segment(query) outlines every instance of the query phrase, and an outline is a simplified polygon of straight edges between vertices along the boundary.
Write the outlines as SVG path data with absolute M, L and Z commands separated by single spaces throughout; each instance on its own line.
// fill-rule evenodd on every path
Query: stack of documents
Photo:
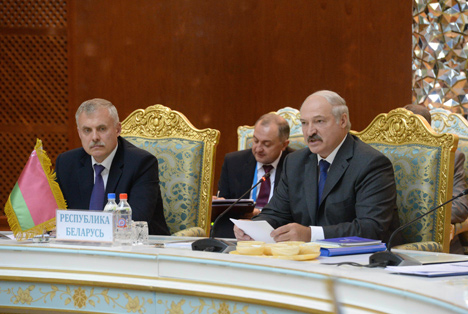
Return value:
M 368 253 L 372 253 L 386 250 L 386 245 L 379 240 L 370 239 L 353 236 L 354 237 L 349 237 L 333 238 L 314 241 L 321 245 L 321 256 L 331 256 L 346 255 Z
M 402 267 L 396 266 L 387 266 L 386 270 L 393 273 L 402 274 L 430 277 L 455 276 L 468 275 L 468 262 L 460 262 L 458 263 L 436 264 L 431 265 L 413 266 L 406 266 Z

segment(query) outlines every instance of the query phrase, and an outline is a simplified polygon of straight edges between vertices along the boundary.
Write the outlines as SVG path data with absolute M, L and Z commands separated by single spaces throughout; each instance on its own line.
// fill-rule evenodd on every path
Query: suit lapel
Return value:
M 350 135 L 348 134 L 346 139 L 336 155 L 328 173 L 321 199 L 321 204 L 325 200 L 327 196 L 344 174 L 347 169 L 349 165 L 348 159 L 350 159 L 353 155 L 353 141 Z
M 274 182 L 275 187 L 275 189 L 278 185 L 281 178 L 281 174 L 284 161 L 284 160 L 287 155 L 289 153 L 285 151 L 289 148 L 286 148 L 286 150 L 282 152 L 280 160 L 279 160 L 275 175 L 275 184 Z
M 119 137 L 119 141 L 117 150 L 111 165 L 111 169 L 110 169 L 108 178 L 106 186 L 106 195 L 109 193 L 115 193 L 117 186 L 122 174 L 124 165 L 124 150 L 125 150 L 123 141 Z
M 317 155 L 311 153 L 307 162 L 305 166 L 304 185 L 303 187 L 304 191 L 303 195 L 305 195 L 307 206 L 308 207 L 311 220 L 311 225 L 316 225 L 317 201 L 317 186 L 318 178 L 317 163 L 318 163 L 317 159 Z
M 81 164 L 79 169 L 77 169 L 80 182 L 79 187 L 80 198 L 80 202 L 83 208 L 89 208 L 89 203 L 92 191 L 94 184 L 94 172 L 92 168 L 91 161 L 91 157 L 85 153 L 80 160 Z
M 243 171 L 239 171 L 240 176 L 239 178 L 239 182 L 241 182 L 240 186 L 242 189 L 242 191 L 237 191 L 241 194 L 238 195 L 242 195 L 248 188 L 252 186 L 252 181 L 253 183 L 254 176 L 256 169 L 256 162 L 255 158 L 252 153 L 251 150 L 247 161 L 245 165 L 243 165 L 243 166 L 245 170 Z M 248 187 L 245 189 L 244 191 L 244 187 Z

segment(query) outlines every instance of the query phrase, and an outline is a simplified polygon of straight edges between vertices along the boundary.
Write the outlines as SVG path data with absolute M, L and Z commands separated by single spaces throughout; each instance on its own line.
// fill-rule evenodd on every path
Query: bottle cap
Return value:
M 123 199 L 127 200 L 127 193 L 120 193 L 119 198 L 119 199 Z
M 114 199 L 115 201 L 115 196 L 116 198 L 115 193 L 108 193 L 108 199 Z

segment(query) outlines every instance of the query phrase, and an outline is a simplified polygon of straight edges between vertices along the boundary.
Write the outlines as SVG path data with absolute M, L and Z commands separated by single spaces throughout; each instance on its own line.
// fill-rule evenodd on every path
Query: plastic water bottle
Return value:
M 118 206 L 115 200 L 115 193 L 108 193 L 108 201 L 104 208 L 103 212 L 109 212 L 113 213 L 112 218 L 112 225 L 114 236 L 115 244 L 118 244 L 117 239 L 116 220 L 116 210 Z
M 132 245 L 132 234 L 131 230 L 132 216 L 132 211 L 130 206 L 127 200 L 127 194 L 122 192 L 119 196 L 120 201 L 117 207 L 116 212 L 116 240 L 122 245 Z
M 114 212 L 117 208 L 117 204 L 115 200 L 115 193 L 108 193 L 108 201 L 104 208 L 104 212 Z

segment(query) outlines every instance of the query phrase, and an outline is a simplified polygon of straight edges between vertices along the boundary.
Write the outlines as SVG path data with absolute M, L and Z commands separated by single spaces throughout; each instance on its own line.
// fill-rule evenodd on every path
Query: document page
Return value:
M 416 266 L 406 266 L 402 267 L 394 266 L 388 266 L 384 269 L 393 273 L 413 275 L 423 276 L 430 277 L 451 276 L 458 275 L 468 275 L 468 262 L 460 262 L 458 263 L 443 264 L 439 264 Z
M 272 226 L 266 221 L 237 220 L 231 218 L 230 220 L 239 228 L 241 229 L 248 235 L 252 238 L 257 241 L 262 241 L 266 243 L 275 243 L 274 239 L 269 234 L 274 230 Z

